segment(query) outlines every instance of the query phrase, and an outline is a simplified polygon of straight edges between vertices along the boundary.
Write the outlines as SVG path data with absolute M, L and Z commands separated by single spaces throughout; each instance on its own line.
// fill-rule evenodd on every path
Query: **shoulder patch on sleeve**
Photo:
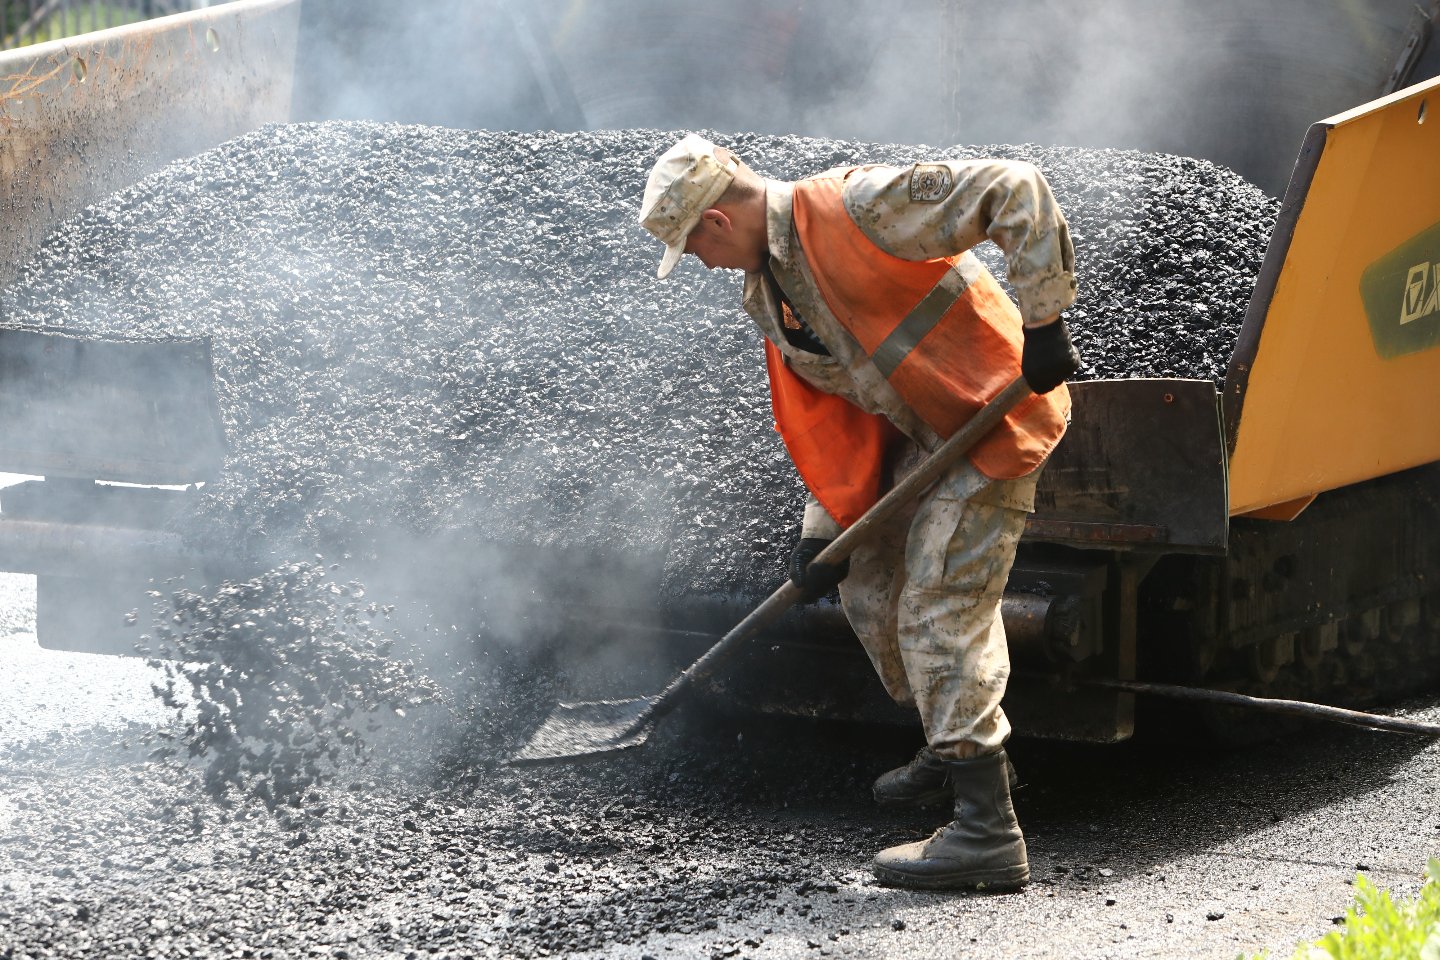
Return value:
M 942 164 L 916 164 L 911 171 L 909 190 L 910 200 L 917 202 L 938 202 L 944 200 L 954 187 L 954 178 L 949 166 Z

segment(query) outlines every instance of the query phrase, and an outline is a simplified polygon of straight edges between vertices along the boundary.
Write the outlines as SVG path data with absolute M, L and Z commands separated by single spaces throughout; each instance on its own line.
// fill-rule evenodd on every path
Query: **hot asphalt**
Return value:
M 0 957 L 501 957 L 554 955 L 624 957 L 1225 957 L 1320 936 L 1343 913 L 1357 869 L 1400 893 L 1414 891 L 1426 857 L 1440 854 L 1440 747 L 1410 738 L 1318 727 L 1285 742 L 1239 750 L 1157 744 L 1085 747 L 1015 740 L 1011 747 L 1023 781 L 1015 800 L 1030 846 L 1033 882 L 1021 895 L 913 894 L 877 886 L 865 871 L 869 853 L 922 835 L 941 821 L 940 812 L 884 813 L 867 799 L 867 779 L 915 747 L 915 732 L 681 712 L 639 753 L 580 766 L 512 771 L 496 764 L 507 748 L 494 717 L 540 716 L 539 688 L 520 677 L 482 692 L 480 717 L 432 741 L 404 735 L 309 793 L 299 809 L 273 814 L 254 802 L 226 809 L 204 793 L 199 764 L 150 761 L 147 735 L 171 725 L 148 689 L 158 674 L 137 660 L 43 650 L 33 640 L 31 580 L 6 575 L 0 592 Z M 1414 716 L 1440 720 L 1440 700 L 1408 704 Z
M 285 562 L 453 526 L 481 531 L 497 552 L 493 580 L 517 580 L 515 550 L 590 548 L 635 567 L 629 586 L 646 601 L 739 592 L 761 599 L 792 548 L 806 494 L 774 429 L 758 329 L 740 310 L 740 276 L 688 262 L 663 282 L 654 277 L 660 247 L 635 221 L 647 169 L 679 132 L 505 133 L 366 123 L 272 125 L 163 169 L 57 227 L 17 281 L 0 291 L 0 324 L 118 337 L 210 336 L 229 457 L 177 523 L 221 552 L 274 552 Z M 1075 240 L 1079 299 L 1066 314 L 1084 362 L 1079 379 L 1170 376 L 1222 380 L 1273 223 L 1278 203 L 1232 172 L 1202 160 L 1155 153 L 1021 145 L 924 147 L 757 134 L 717 135 L 767 177 L 796 178 L 848 163 L 998 156 L 1034 162 L 1052 184 Z M 1003 278 L 998 247 L 976 248 Z

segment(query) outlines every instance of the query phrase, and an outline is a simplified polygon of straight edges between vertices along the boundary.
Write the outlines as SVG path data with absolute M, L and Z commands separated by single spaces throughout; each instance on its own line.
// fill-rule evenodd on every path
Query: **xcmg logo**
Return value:
M 1440 224 L 1436 224 L 1408 240 L 1367 267 L 1361 277 L 1360 291 L 1377 351 L 1381 357 L 1392 358 L 1440 347 Z
M 1399 320 L 1400 324 L 1407 324 L 1433 314 L 1440 313 L 1440 263 L 1432 263 L 1422 262 L 1411 267 L 1408 272 Z

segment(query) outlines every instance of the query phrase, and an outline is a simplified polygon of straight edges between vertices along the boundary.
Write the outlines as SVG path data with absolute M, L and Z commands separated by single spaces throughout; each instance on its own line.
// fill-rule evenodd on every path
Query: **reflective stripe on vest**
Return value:
M 900 365 L 926 335 L 931 332 L 969 286 L 954 268 L 946 272 L 931 290 L 900 322 L 871 355 L 871 360 L 888 380 Z
M 995 279 L 971 256 L 912 261 L 894 257 L 876 246 L 852 220 L 842 197 L 848 169 L 797 182 L 792 195 L 793 217 L 800 245 L 820 293 L 836 320 L 851 334 L 903 401 L 941 437 L 948 437 L 1019 374 L 1023 335 L 1019 312 Z M 1029 473 L 1042 462 L 1063 435 L 1069 411 L 1069 392 L 1063 385 L 1047 394 L 1028 398 L 971 451 L 970 458 L 978 470 L 992 479 L 1012 479 Z M 838 447 L 831 456 L 846 456 Z

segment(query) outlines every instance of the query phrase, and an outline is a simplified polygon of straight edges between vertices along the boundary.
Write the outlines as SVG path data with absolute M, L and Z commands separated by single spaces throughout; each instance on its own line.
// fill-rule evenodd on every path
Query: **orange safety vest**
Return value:
M 958 295 L 942 279 L 958 264 L 958 256 L 915 262 L 895 257 L 878 248 L 851 219 L 842 199 L 848 168 L 795 183 L 792 214 L 809 266 L 827 306 L 913 411 L 943 438 L 949 437 L 1019 373 L 1023 339 L 1020 313 L 993 277 L 985 270 Z M 865 413 L 843 398 L 815 389 L 785 365 L 777 348 L 766 342 L 775 424 L 806 486 L 837 522 L 848 527 L 882 495 L 886 451 L 899 432 L 884 416 Z M 1028 475 L 1049 455 L 1064 433 L 1070 408 L 1069 392 L 1063 384 L 1049 393 L 1025 399 L 968 456 L 979 472 L 996 481 Z

